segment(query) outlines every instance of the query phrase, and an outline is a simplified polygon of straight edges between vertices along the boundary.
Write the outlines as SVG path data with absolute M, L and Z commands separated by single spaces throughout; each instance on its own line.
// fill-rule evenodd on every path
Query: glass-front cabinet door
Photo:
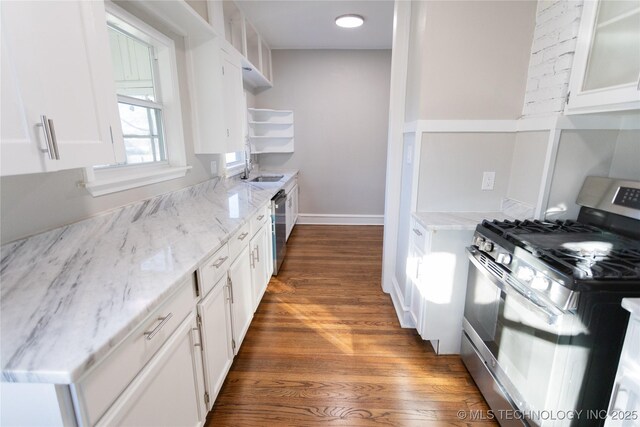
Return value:
M 566 113 L 574 113 L 631 110 L 640 108 L 640 0 L 601 0 L 585 2 L 570 84 L 570 93 Z

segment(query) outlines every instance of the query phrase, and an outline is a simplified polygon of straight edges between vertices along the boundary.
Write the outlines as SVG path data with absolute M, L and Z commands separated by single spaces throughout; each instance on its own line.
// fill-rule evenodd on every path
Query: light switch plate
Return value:
M 484 191 L 492 190 L 494 189 L 495 179 L 495 172 L 493 171 L 488 171 L 483 173 L 482 185 L 481 189 Z

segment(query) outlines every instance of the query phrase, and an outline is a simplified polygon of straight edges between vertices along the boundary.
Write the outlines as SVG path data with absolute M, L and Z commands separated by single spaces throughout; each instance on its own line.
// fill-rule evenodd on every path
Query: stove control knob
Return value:
M 480 248 L 482 251 L 486 252 L 490 252 L 492 251 L 494 246 L 492 242 L 488 241 L 485 241 Z
M 510 264 L 512 260 L 512 256 L 510 254 L 506 253 L 499 253 L 497 257 L 496 262 L 503 265 L 508 265 Z
M 474 245 L 481 249 L 483 244 L 484 244 L 485 240 L 485 239 L 479 236 L 476 236 L 474 240 Z

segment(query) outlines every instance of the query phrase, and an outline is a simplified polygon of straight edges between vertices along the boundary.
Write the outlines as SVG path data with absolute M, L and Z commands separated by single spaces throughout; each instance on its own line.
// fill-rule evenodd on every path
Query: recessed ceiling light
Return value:
M 362 16 L 354 14 L 348 14 L 337 17 L 335 20 L 336 25 L 345 28 L 355 28 L 359 27 L 364 24 L 364 19 Z

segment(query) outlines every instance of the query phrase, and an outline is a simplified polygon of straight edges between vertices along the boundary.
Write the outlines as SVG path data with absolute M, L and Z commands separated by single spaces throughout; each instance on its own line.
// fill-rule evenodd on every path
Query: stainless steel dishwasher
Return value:
M 280 190 L 272 199 L 272 221 L 273 227 L 272 232 L 273 236 L 272 240 L 273 244 L 273 249 L 274 275 L 277 275 L 286 253 L 286 216 L 287 196 L 284 190 Z

